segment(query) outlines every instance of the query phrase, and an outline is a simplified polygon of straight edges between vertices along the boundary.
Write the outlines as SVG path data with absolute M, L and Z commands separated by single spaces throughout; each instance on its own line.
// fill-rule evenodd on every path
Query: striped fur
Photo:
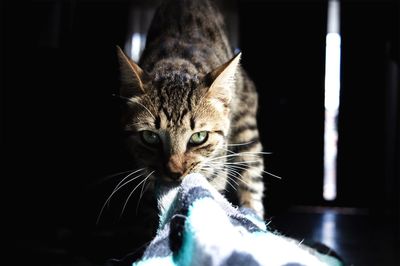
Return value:
M 132 160 L 137 168 L 145 167 L 149 173 L 155 171 L 151 176 L 151 180 L 169 183 L 179 183 L 184 176 L 193 172 L 201 172 L 220 191 L 235 190 L 240 205 L 254 209 L 262 217 L 264 213 L 262 201 L 264 189 L 262 175 L 263 169 L 262 146 L 260 142 L 256 119 L 257 105 L 257 94 L 254 84 L 239 65 L 240 54 L 234 56 L 224 29 L 222 16 L 211 3 L 205 0 L 168 0 L 163 2 L 155 14 L 148 34 L 146 46 L 138 64 L 125 56 L 122 51 L 118 50 L 121 75 L 120 95 L 128 100 L 128 108 L 123 117 L 123 125 L 125 130 L 131 133 L 127 141 L 132 156 Z M 199 146 L 191 145 L 189 140 L 193 134 L 202 131 L 208 131 L 208 140 Z M 160 141 L 158 145 L 152 146 L 145 143 L 141 135 L 144 130 L 151 131 L 158 135 Z

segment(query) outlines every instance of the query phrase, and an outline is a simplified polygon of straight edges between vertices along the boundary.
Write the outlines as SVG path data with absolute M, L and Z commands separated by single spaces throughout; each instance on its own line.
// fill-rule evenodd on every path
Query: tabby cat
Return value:
M 188 174 L 194 172 L 202 173 L 216 189 L 222 192 L 230 191 L 235 195 L 237 204 L 254 209 L 263 218 L 264 212 L 262 200 L 264 187 L 262 174 L 263 168 L 262 146 L 260 142 L 256 119 L 257 105 L 257 94 L 254 84 L 239 65 L 241 53 L 234 55 L 226 34 L 222 16 L 213 4 L 205 0 L 168 0 L 163 2 L 157 10 L 151 24 L 147 37 L 147 43 L 138 64 L 129 58 L 118 47 L 117 51 L 121 76 L 120 97 L 126 99 L 128 107 L 123 115 L 123 127 L 129 134 L 127 141 L 136 170 L 130 177 L 141 178 L 139 185 L 143 186 L 157 182 L 168 184 L 178 184 Z M 147 189 L 147 193 L 151 193 L 151 189 Z

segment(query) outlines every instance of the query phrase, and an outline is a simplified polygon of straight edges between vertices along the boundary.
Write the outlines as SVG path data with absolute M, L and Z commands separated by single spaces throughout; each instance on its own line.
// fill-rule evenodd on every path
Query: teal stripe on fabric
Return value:
M 193 264 L 192 263 L 194 252 L 194 238 L 193 236 L 195 232 L 194 231 L 190 223 L 190 219 L 186 219 L 184 227 L 182 245 L 180 250 L 173 258 L 174 265 L 184 266 Z M 190 206 L 187 217 L 191 217 L 191 207 L 193 206 Z

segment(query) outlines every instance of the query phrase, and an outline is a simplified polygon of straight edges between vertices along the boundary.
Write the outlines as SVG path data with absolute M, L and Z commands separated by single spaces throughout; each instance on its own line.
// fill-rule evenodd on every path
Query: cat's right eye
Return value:
M 158 135 L 157 134 L 153 132 L 148 130 L 145 130 L 140 132 L 141 138 L 144 143 L 153 146 L 158 145 L 160 143 L 160 139 Z
M 199 131 L 201 132 L 194 133 L 191 137 L 189 141 L 190 144 L 193 145 L 200 145 L 206 142 L 208 138 L 208 132 L 206 131 Z

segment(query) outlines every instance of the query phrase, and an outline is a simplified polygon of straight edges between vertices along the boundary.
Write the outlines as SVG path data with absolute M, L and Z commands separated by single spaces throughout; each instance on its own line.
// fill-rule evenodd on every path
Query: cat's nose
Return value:
M 179 157 L 177 156 L 171 156 L 171 157 L 165 167 L 166 173 L 171 179 L 176 180 L 180 179 L 183 175 L 184 171 L 184 167 Z

